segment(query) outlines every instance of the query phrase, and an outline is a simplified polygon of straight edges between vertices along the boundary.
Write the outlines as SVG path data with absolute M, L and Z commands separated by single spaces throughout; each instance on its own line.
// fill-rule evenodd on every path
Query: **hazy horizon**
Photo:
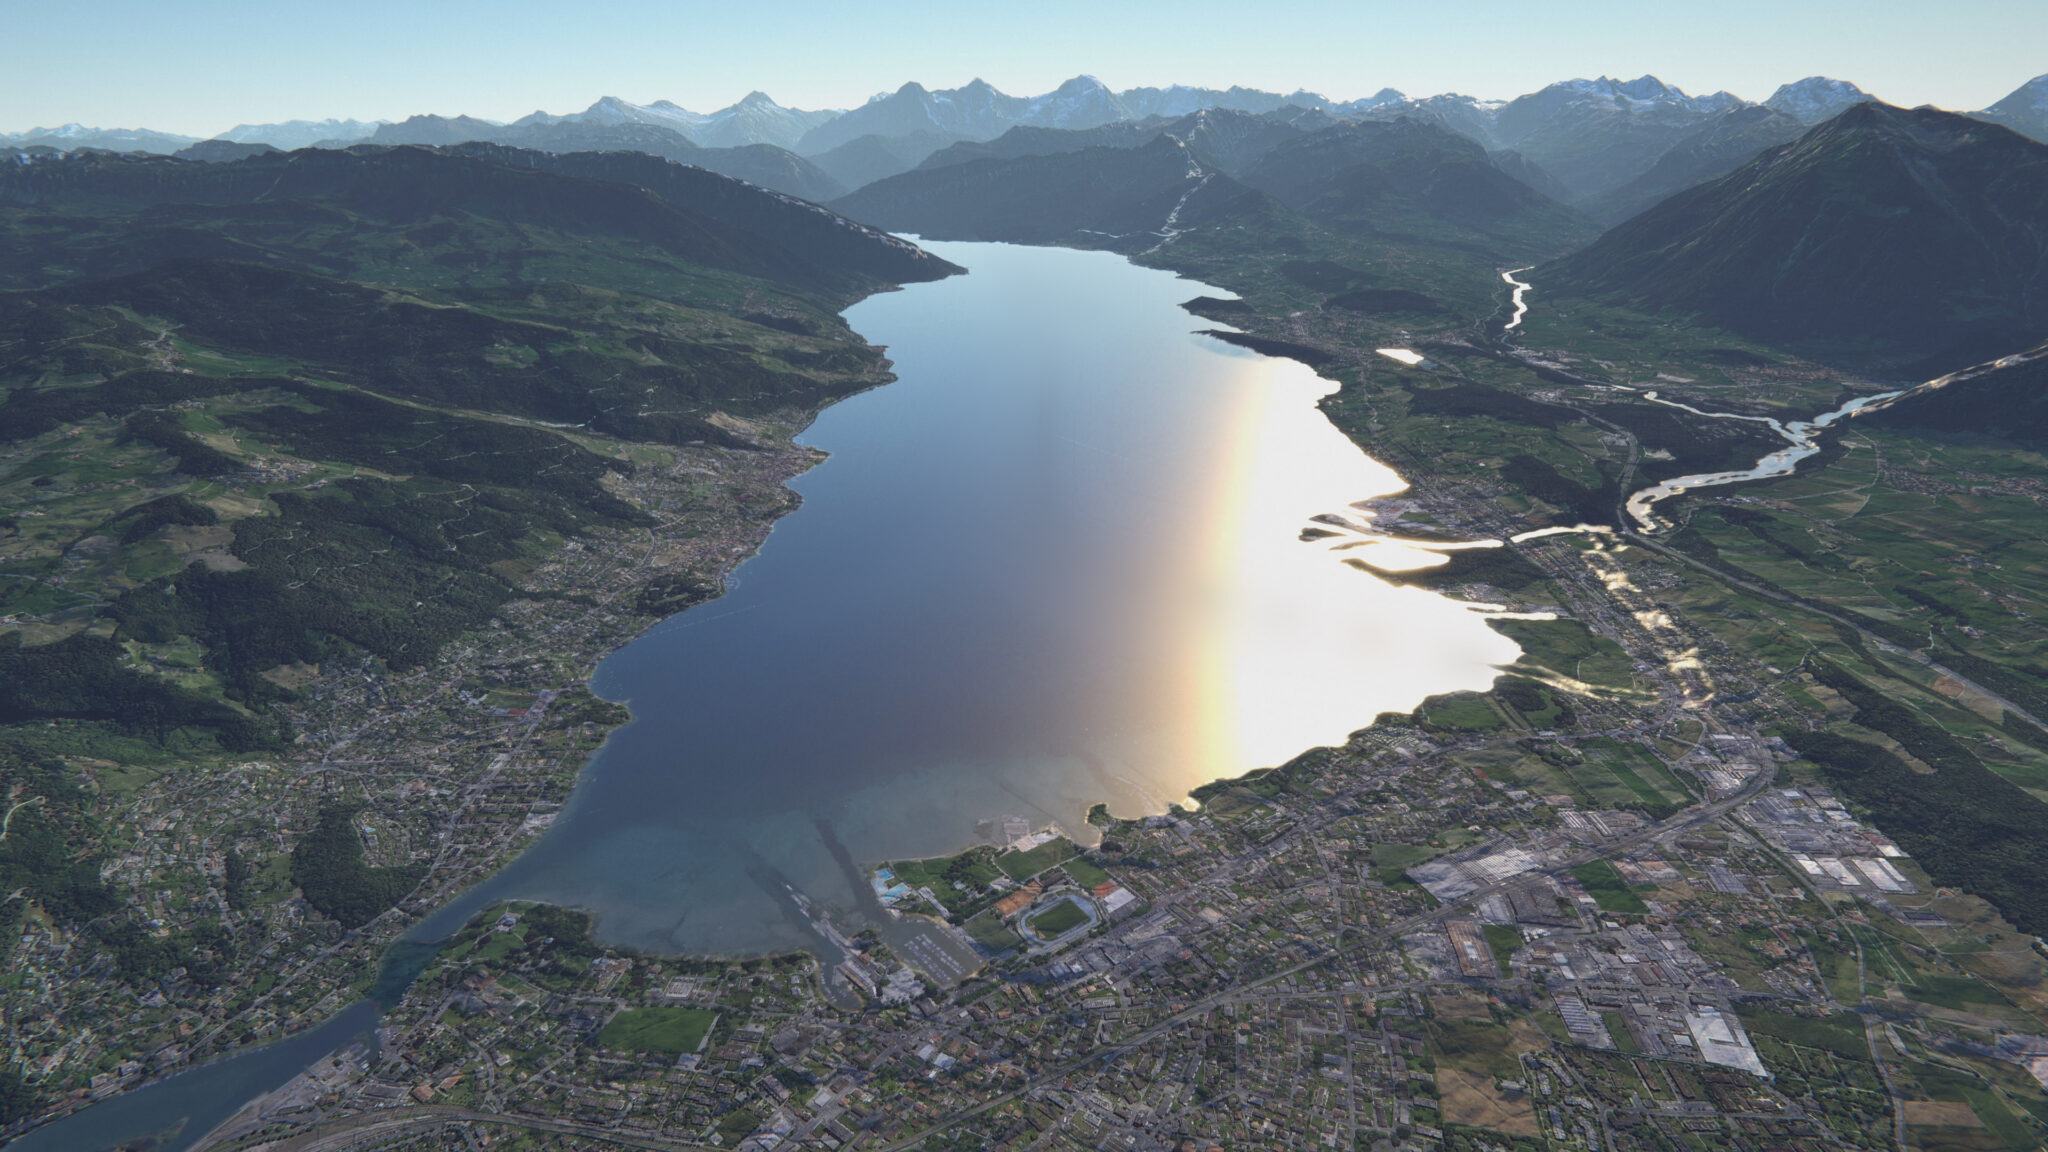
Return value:
M 1179 85 L 1313 91 L 1343 101 L 1393 87 L 1413 97 L 1452 92 L 1503 100 L 1573 77 L 1654 75 L 1692 94 L 1725 90 L 1759 102 L 1780 84 L 1817 74 L 1848 80 L 1889 103 L 1977 110 L 2048 70 L 2048 57 L 2026 46 L 2048 43 L 2048 5 L 1986 0 L 1931 8 L 1898 0 L 1865 3 L 1846 21 L 1836 5 L 1735 0 L 1704 10 L 1658 11 L 1610 2 L 1532 9 L 1500 0 L 1473 0 L 1449 10 L 1379 4 L 1293 3 L 1247 18 L 1243 7 L 1208 0 L 1102 8 L 1061 0 L 1035 8 L 1028 23 L 997 5 L 914 0 L 853 8 L 815 0 L 789 0 L 739 7 L 615 0 L 598 19 L 579 18 L 544 0 L 463 0 L 419 9 L 383 0 L 338 7 L 203 0 L 173 8 L 132 0 L 92 0 L 16 13 L 18 53 L 0 82 L 0 133 L 77 124 L 212 137 L 239 124 L 321 119 L 400 120 L 421 112 L 511 120 L 538 110 L 572 113 L 609 94 L 640 104 L 664 99 L 707 113 L 761 89 L 789 108 L 848 109 L 912 80 L 937 90 L 981 78 L 1012 95 L 1037 95 L 1078 74 L 1093 74 L 1115 89 Z M 307 43 L 306 52 L 278 51 L 277 43 Z

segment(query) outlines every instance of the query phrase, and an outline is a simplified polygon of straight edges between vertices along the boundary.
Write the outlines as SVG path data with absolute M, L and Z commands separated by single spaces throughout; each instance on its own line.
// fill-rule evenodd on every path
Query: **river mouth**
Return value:
M 894 358 L 899 381 L 830 408 L 803 437 L 830 457 L 793 484 L 805 498 L 719 600 L 674 617 L 605 661 L 593 686 L 635 713 L 592 762 L 552 831 L 470 899 L 527 898 L 592 910 L 607 943 L 669 953 L 752 954 L 817 945 L 790 892 L 842 914 L 866 907 L 868 864 L 955 851 L 1022 822 L 1086 835 L 1085 813 L 1098 802 L 1127 817 L 1163 811 L 1205 782 L 1282 762 L 1440 692 L 1486 688 L 1518 649 L 1461 602 L 1380 581 L 1299 537 L 1311 519 L 1405 487 L 1334 428 L 1315 405 L 1333 387 L 1304 367 L 1204 338 L 1179 302 L 1218 290 L 1102 252 L 938 242 L 927 246 L 971 273 L 874 297 L 848 311 L 850 323 Z

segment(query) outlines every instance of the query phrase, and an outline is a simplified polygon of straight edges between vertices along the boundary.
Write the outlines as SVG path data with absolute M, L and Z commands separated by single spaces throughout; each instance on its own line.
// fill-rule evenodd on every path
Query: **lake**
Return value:
M 1439 692 L 1485 688 L 1518 650 L 1460 603 L 1361 573 L 1323 543 L 1299 539 L 1311 518 L 1403 487 L 1330 425 L 1315 406 L 1330 386 L 1303 367 L 1207 338 L 1179 302 L 1217 290 L 1102 253 L 978 244 L 929 244 L 971 274 L 871 297 L 847 313 L 857 332 L 890 348 L 900 380 L 829 408 L 804 437 L 832 456 L 795 482 L 805 501 L 737 572 L 728 595 L 666 621 L 602 663 L 594 687 L 634 713 L 589 765 L 553 829 L 505 870 L 414 929 L 411 940 L 439 939 L 492 899 L 535 898 L 595 911 L 602 940 L 661 952 L 756 953 L 822 944 L 789 901 L 787 885 L 858 923 L 868 863 L 960 850 L 1008 815 L 1085 834 L 1092 804 L 1129 816 L 1163 811 L 1202 783 L 1284 761 Z M 361 1004 L 320 1029 L 117 1099 L 23 1138 L 19 1149 L 98 1149 L 191 1116 L 175 1150 L 370 1025 L 373 1013 Z M 426 951 L 395 951 L 386 995 L 402 989 Z
M 900 380 L 829 408 L 803 438 L 832 455 L 794 483 L 805 501 L 737 573 L 728 596 L 668 620 L 604 662 L 593 686 L 634 713 L 592 762 L 554 829 L 479 895 L 546 900 L 596 911 L 603 940 L 656 951 L 751 954 L 813 943 L 783 895 L 785 882 L 831 908 L 856 908 L 866 881 L 845 865 L 959 851 L 1003 815 L 1083 832 L 1091 804 L 1128 816 L 1160 812 L 1205 782 L 1280 763 L 1441 691 L 1485 688 L 1518 650 L 1465 607 L 1435 594 L 1386 584 L 1300 536 L 1312 516 L 1403 488 L 1399 477 L 1358 450 L 1315 407 L 1331 386 L 1297 363 L 1246 352 L 1204 335 L 1180 302 L 1217 290 L 1104 253 L 993 244 L 929 244 L 971 274 L 871 297 L 847 313 L 855 330 L 888 348 Z

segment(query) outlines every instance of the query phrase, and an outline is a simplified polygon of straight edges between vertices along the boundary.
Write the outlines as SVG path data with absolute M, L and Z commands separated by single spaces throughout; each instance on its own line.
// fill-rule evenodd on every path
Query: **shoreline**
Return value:
M 884 356 L 878 369 L 887 377 L 834 398 L 828 403 L 810 411 L 801 425 L 789 427 L 783 440 L 793 452 L 813 457 L 805 467 L 791 471 L 782 479 L 782 489 L 789 497 L 788 507 L 765 523 L 765 529 L 747 551 L 739 556 L 722 572 L 720 592 L 691 608 L 712 604 L 725 596 L 730 576 L 763 549 L 783 518 L 797 511 L 803 504 L 801 494 L 788 487 L 788 482 L 811 471 L 831 456 L 829 452 L 800 440 L 832 406 L 896 382 L 893 362 Z M 1096 801 L 1086 810 L 1090 814 L 1099 811 L 1113 821 L 1137 820 L 1150 816 L 1200 811 L 1204 806 L 1198 794 L 1219 789 L 1281 771 L 1290 763 L 1318 751 L 1338 746 L 1333 744 L 1317 744 L 1302 748 L 1280 763 L 1248 766 L 1231 775 L 1218 776 L 1194 785 L 1183 796 L 1168 800 L 1161 811 L 1122 817 L 1111 811 L 1107 801 Z M 579 783 L 584 771 L 610 741 L 610 736 L 634 721 L 629 703 L 603 696 L 590 686 L 599 664 L 617 652 L 682 614 L 676 613 L 659 619 L 606 649 L 592 660 L 581 687 L 597 698 L 627 709 L 629 718 L 608 730 L 605 741 L 591 751 L 574 775 Z M 669 953 L 654 952 L 620 944 L 606 945 L 623 953 L 670 956 L 710 962 L 735 963 L 787 955 L 791 951 L 708 953 L 685 952 Z M 863 877 L 871 876 L 875 869 L 897 862 L 922 861 L 948 859 L 981 846 L 983 841 L 969 839 L 957 842 L 951 850 L 936 856 L 879 858 L 871 861 L 855 861 Z M 1149 253 L 1123 253 L 1111 251 L 1133 265 L 1172 273 L 1175 277 L 1204 287 L 1227 291 L 1233 290 L 1201 280 L 1194 274 L 1162 263 L 1154 263 L 1141 258 Z M 599 910 L 576 905 L 498 896 L 489 905 L 504 903 L 538 903 L 591 916 L 594 939 L 603 940 L 602 917 Z M 1070 839 L 1085 852 L 1093 852 L 1099 844 L 1101 833 L 1091 820 L 1084 819 L 1078 833 L 1059 825 Z M 1321 383 L 1329 385 L 1324 398 L 1335 394 L 1342 386 L 1342 382 L 1323 373 L 1322 368 L 1334 366 L 1332 356 L 1308 365 Z M 485 883 L 541 838 L 535 835 L 518 851 L 506 856 L 496 869 L 477 883 Z M 1230 345 L 1246 347 L 1229 338 L 1236 333 L 1190 329 L 1196 334 L 1213 336 Z M 1494 541 L 1445 541 L 1440 544 L 1455 548 L 1492 546 Z M 1287 351 L 1249 348 L 1261 355 L 1273 359 L 1298 359 Z M 1351 731 L 1348 736 L 1367 731 L 1378 724 L 1383 711 Z M 1317 415 L 1326 422 L 1337 435 L 1345 435 L 1318 404 Z M 459 899 L 473 885 L 440 900 L 442 907 Z M 904 291 L 903 285 L 891 285 L 871 294 Z M 448 934 L 461 931 L 478 913 L 473 913 Z M 1054 244 L 1023 244 L 1017 246 L 1064 248 L 1070 246 Z M 840 309 L 842 314 L 868 298 L 864 296 Z M 1495 666 L 1495 681 L 1508 674 L 1503 666 Z M 1353 443 L 1353 447 L 1361 455 L 1370 455 L 1364 446 Z M 1413 707 L 1419 708 L 1434 696 L 1417 699 Z M 888 345 L 869 344 L 873 348 L 886 353 Z M 1488 689 L 1459 689 L 1443 695 Z M 1376 580 L 1399 574 L 1375 573 Z M 863 909 L 846 910 L 857 915 L 868 915 Z M 1400 493 L 1410 491 L 1405 476 Z M 430 913 L 414 923 L 421 923 L 434 914 Z M 430 940 L 417 942 L 425 944 L 439 941 Z M 566 801 L 559 811 L 567 811 Z
M 203 1064 L 181 1067 L 169 1075 L 141 1082 L 103 1099 L 119 1099 L 211 1065 L 261 1053 L 273 1045 L 302 1038 L 375 993 L 378 977 L 395 949 L 409 942 L 426 947 L 453 936 L 475 919 L 483 904 L 431 939 L 407 941 L 410 934 L 487 883 L 540 840 L 554 820 L 572 804 L 597 751 L 608 745 L 614 734 L 634 720 L 629 707 L 599 695 L 591 684 L 602 661 L 680 614 L 673 611 L 659 616 L 640 615 L 594 627 L 584 644 L 572 646 L 575 672 L 563 695 L 579 694 L 622 710 L 625 718 L 604 726 L 601 739 L 585 748 L 569 773 L 507 762 L 486 770 L 461 793 L 480 802 L 497 782 L 499 767 L 516 782 L 537 776 L 556 779 L 566 790 L 541 823 L 523 823 L 510 835 L 482 844 L 445 844 L 433 872 L 398 905 L 399 917 L 384 914 L 339 940 L 296 978 L 303 981 L 326 962 L 341 961 L 361 973 L 354 978 L 330 983 L 321 1004 L 343 997 L 326 1016 L 294 1013 L 285 1020 L 307 1026 L 292 1029 L 288 1022 L 264 1043 L 216 1050 Z M 766 517 L 754 513 L 732 525 L 717 541 L 720 563 L 698 574 L 716 576 L 717 592 L 688 607 L 717 601 L 730 589 L 734 572 L 763 549 L 781 519 L 802 506 L 802 498 L 788 483 L 821 464 L 829 454 L 800 440 L 831 405 L 895 381 L 892 364 L 884 355 L 865 385 L 833 397 L 826 405 L 782 414 L 774 423 L 775 434 L 765 455 L 750 455 L 748 450 L 715 447 L 675 450 L 673 463 L 656 477 L 637 476 L 632 483 L 643 507 L 658 511 L 662 496 L 684 488 L 692 453 L 755 466 L 745 470 L 750 481 L 773 489 L 777 502 Z M 640 532 L 612 531 L 610 544 L 623 548 L 643 534 L 653 551 L 613 574 L 612 601 L 623 601 L 646 588 L 656 577 L 679 568 L 676 558 L 660 554 L 660 528 Z M 1330 744 L 1311 744 L 1278 763 L 1246 766 L 1231 774 L 1198 783 L 1184 796 L 1166 802 L 1166 812 L 1202 805 L 1195 793 L 1270 774 Z M 738 963 L 789 954 L 779 950 L 756 953 L 646 953 L 652 955 L 673 955 L 710 963 Z M 426 675 L 453 661 L 474 656 L 485 660 L 517 654 L 522 636 L 510 635 L 490 650 L 474 654 L 444 655 Z M 555 905 L 590 917 L 594 939 L 605 942 L 604 919 L 596 908 Z M 555 605 L 554 599 L 515 600 L 506 607 L 511 616 Z M 1317 372 L 1326 397 L 1341 388 L 1341 382 Z M 458 805 L 448 821 L 451 831 L 475 804 Z M 572 540 L 557 548 L 548 559 L 559 560 L 577 548 Z M 1082 835 L 1099 842 L 1100 832 L 1090 823 L 1082 822 Z M 402 992 L 389 1003 L 378 1003 L 380 1014 L 403 1002 Z M 1318 405 L 1318 414 L 1338 436 L 1344 434 Z M 76 1109 L 50 1117 L 39 1128 L 85 1110 Z M 1378 722 L 1373 716 L 1349 732 L 1365 732 Z M 1120 252 L 1121 258 L 1143 267 L 1159 267 Z M 1196 277 L 1175 269 L 1163 269 L 1187 281 Z M 676 528 L 676 519 L 663 517 L 661 528 Z M 622 952 L 643 952 L 607 942 L 606 946 Z M 864 874 L 887 860 L 865 862 Z M 607 541 L 580 545 L 602 551 Z M 435 875 L 451 858 L 455 864 L 450 871 Z M 502 903 L 510 897 L 492 896 L 485 904 Z M 1351 450 L 1367 456 L 1366 447 L 1353 443 Z M 820 979 L 829 974 L 820 957 Z M 536 724 L 527 724 L 524 736 L 530 737 Z M 972 848 L 975 842 L 963 837 L 964 848 Z M 471 755 L 485 757 L 487 745 Z M 872 919 L 858 908 L 847 911 Z M 507 755 L 516 760 L 519 744 Z M 1505 674 L 1495 668 L 1493 679 Z
M 718 590 L 703 603 L 723 597 L 731 574 L 760 551 L 778 522 L 803 504 L 788 482 L 821 464 L 828 454 L 798 440 L 829 406 L 896 380 L 883 348 L 863 341 L 878 357 L 857 386 L 814 408 L 786 410 L 746 422 L 769 433 L 749 448 L 616 442 L 624 457 L 651 450 L 668 457 L 664 468 L 639 466 L 613 486 L 656 516 L 654 527 L 604 530 L 565 539 L 537 561 L 522 589 L 531 594 L 508 601 L 487 627 L 455 639 L 429 664 L 402 675 L 381 671 L 376 682 L 409 713 L 447 706 L 447 681 L 464 668 L 505 664 L 544 651 L 553 668 L 512 687 L 536 697 L 549 692 L 548 707 L 500 726 L 479 725 L 466 752 L 405 731 L 405 717 L 330 707 L 315 693 L 285 705 L 302 733 L 323 726 L 348 729 L 339 743 L 294 757 L 252 762 L 285 794 L 310 792 L 335 771 L 328 762 L 342 747 L 373 739 L 422 743 L 414 770 L 375 781 L 368 815 L 407 803 L 400 797 L 414 786 L 445 789 L 456 802 L 433 811 L 440 838 L 430 851 L 427 875 L 395 905 L 357 928 L 335 931 L 333 922 L 314 915 L 297 925 L 282 951 L 317 946 L 316 954 L 191 1042 L 183 1058 L 102 1096 L 79 1089 L 57 1096 L 27 1125 L 8 1129 L 7 1141 L 23 1139 L 114 1102 L 303 1039 L 373 997 L 387 957 L 414 929 L 494 876 L 539 840 L 569 801 L 591 756 L 631 719 L 629 710 L 594 693 L 589 684 L 602 661 L 676 614 L 637 611 L 638 598 L 678 571 L 716 580 Z M 571 772 L 526 751 L 554 714 L 591 707 L 620 709 L 625 718 L 603 725 L 601 739 L 583 744 Z M 709 470 L 752 498 L 664 515 L 664 503 L 687 498 L 689 481 Z M 559 801 L 533 800 L 510 835 L 499 835 L 478 809 L 551 787 L 561 789 Z M 619 561 L 596 573 L 550 581 L 543 571 L 593 557 Z M 228 1028 L 253 1012 L 274 1021 L 250 1043 L 226 1042 Z M 566 620 L 552 617 L 579 583 L 600 586 L 604 595 L 581 604 Z M 310 984 L 322 993 L 302 1008 L 276 1000 Z M 554 624 L 538 646 L 527 625 Z M 433 773 L 427 761 L 450 760 L 446 773 Z M 225 762 L 215 771 L 232 773 L 249 765 Z

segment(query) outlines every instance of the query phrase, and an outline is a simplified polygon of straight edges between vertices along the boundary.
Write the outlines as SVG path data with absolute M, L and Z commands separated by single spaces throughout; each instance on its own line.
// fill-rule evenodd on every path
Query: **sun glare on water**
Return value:
M 1418 684 L 1433 692 L 1486 688 L 1493 664 L 1511 662 L 1519 654 L 1510 640 L 1475 624 L 1469 606 L 1420 589 L 1393 586 L 1343 561 L 1361 555 L 1382 571 L 1412 570 L 1442 564 L 1446 557 L 1392 540 L 1371 541 L 1355 551 L 1338 552 L 1299 539 L 1311 517 L 1405 489 L 1405 481 L 1320 420 L 1301 417 L 1330 386 L 1291 361 L 1248 361 L 1256 385 L 1239 391 L 1228 437 L 1219 440 L 1212 528 L 1199 554 L 1207 570 L 1201 583 L 1219 617 L 1204 637 L 1200 680 L 1191 686 L 1189 703 L 1201 713 L 1206 740 L 1196 775 L 1205 780 L 1284 762 L 1311 746 L 1340 743 L 1383 711 L 1413 708 Z

